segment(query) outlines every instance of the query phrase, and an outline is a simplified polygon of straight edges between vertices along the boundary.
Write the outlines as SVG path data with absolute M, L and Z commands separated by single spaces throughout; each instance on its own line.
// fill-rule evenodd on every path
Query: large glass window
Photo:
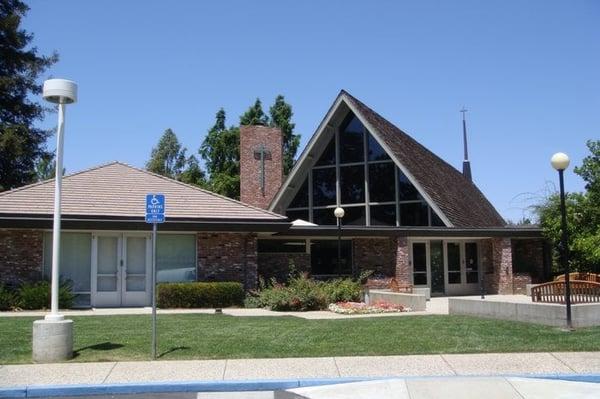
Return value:
M 159 234 L 156 243 L 156 252 L 157 282 L 171 282 L 196 281 L 196 234 Z
M 435 212 L 431 210 L 416 188 L 400 170 L 377 141 L 353 114 L 349 113 L 325 147 L 317 162 L 298 190 L 288 206 L 286 213 L 291 220 L 300 218 L 316 224 L 335 225 L 337 222 L 331 211 L 323 208 L 327 207 L 334 208 L 338 203 L 345 209 L 346 215 L 341 222 L 345 225 L 400 226 L 445 226 L 442 221 Z M 350 209 L 350 205 L 356 206 L 363 205 L 354 209 Z M 308 186 L 311 177 L 312 187 Z
M 364 165 L 359 165 L 357 166 L 350 166 L 340 167 L 340 180 L 341 202 L 342 204 L 357 203 L 364 203 L 365 199 L 365 194 Z
M 75 306 L 90 306 L 91 277 L 91 233 L 80 233 L 62 232 L 60 236 L 61 245 L 59 270 L 61 279 L 70 281 L 73 286 L 72 288 L 75 295 Z M 44 274 L 45 278 L 50 278 L 52 265 L 52 233 L 47 231 L 44 235 Z
M 336 168 L 326 168 L 322 169 L 313 169 L 313 206 L 331 205 L 335 205 L 336 201 Z
M 391 161 L 386 163 L 377 163 L 369 165 L 369 193 L 371 202 L 386 202 L 395 201 L 395 188 L 394 179 L 395 181 L 394 165 Z

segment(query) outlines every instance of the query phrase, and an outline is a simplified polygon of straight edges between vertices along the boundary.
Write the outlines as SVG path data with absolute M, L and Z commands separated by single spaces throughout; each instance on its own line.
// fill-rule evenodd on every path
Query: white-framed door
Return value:
M 92 306 L 99 307 L 113 307 L 146 306 L 150 304 L 151 264 L 151 235 L 141 233 L 94 233 L 92 237 Z
M 444 241 L 444 252 L 445 282 L 447 295 L 461 295 L 474 294 L 479 291 L 479 273 L 481 272 L 479 258 L 479 247 L 476 241 L 450 241 Z
M 479 292 L 479 280 L 481 271 L 479 248 L 478 242 L 461 239 L 448 240 L 436 239 L 411 239 L 409 242 L 411 273 L 412 282 L 415 287 L 430 287 L 432 295 L 467 295 Z

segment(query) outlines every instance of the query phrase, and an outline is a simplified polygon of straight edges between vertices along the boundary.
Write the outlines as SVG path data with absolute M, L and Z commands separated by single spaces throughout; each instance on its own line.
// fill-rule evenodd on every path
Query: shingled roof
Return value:
M 485 197 L 473 182 L 468 179 L 460 172 L 366 105 L 343 90 L 343 95 L 351 102 L 354 107 L 372 127 L 393 153 L 395 157 L 410 173 L 418 183 L 455 227 L 494 227 L 505 226 L 505 222 L 493 206 Z
M 143 218 L 145 211 L 145 197 L 148 192 L 163 193 L 166 197 L 166 217 L 184 220 L 221 220 L 235 222 L 286 222 L 286 217 L 248 205 L 184 183 L 118 162 L 106 164 L 63 177 L 62 214 L 66 216 L 117 217 L 134 217 Z M 52 179 L 0 193 L 0 217 L 7 215 L 53 215 L 54 179 Z
M 297 178 L 301 169 L 306 168 L 315 156 L 313 147 L 317 145 L 318 137 L 328 125 L 328 119 L 333 117 L 343 104 L 347 105 L 346 109 L 352 110 L 372 134 L 378 138 L 391 156 L 427 199 L 433 202 L 432 206 L 442 213 L 441 217 L 457 228 L 478 228 L 503 227 L 507 224 L 473 182 L 463 176 L 460 172 L 359 100 L 342 90 L 300 157 L 298 162 L 273 202 L 270 209 L 277 209 L 287 186 Z

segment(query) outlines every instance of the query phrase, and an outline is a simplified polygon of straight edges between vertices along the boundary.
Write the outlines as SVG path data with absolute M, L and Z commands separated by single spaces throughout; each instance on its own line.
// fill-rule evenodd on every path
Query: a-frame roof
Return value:
M 345 108 L 353 112 L 379 143 L 388 153 L 393 160 L 445 223 L 448 227 L 475 228 L 505 226 L 506 223 L 473 182 L 463 176 L 460 172 L 387 120 L 347 92 L 342 90 L 303 152 L 294 168 L 272 203 L 270 209 L 278 209 L 283 196 L 290 184 L 296 188 L 307 170 L 314 161 L 319 136 L 323 134 L 338 110 Z
M 62 184 L 62 214 L 66 216 L 70 215 L 96 217 L 145 217 L 145 197 L 147 193 L 163 193 L 166 197 L 166 217 L 184 220 L 221 220 L 235 222 L 286 222 L 287 218 L 184 183 L 118 162 L 114 162 L 65 176 Z M 0 218 L 4 215 L 53 215 L 54 179 L 41 182 L 0 193 Z

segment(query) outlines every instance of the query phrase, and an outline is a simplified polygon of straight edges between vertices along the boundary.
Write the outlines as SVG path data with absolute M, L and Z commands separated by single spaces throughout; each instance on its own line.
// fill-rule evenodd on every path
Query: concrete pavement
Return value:
M 261 359 L 116 362 L 5 365 L 0 366 L 0 387 L 64 384 L 103 384 L 157 382 L 213 381 L 220 381 L 294 378 L 299 379 L 322 378 L 367 377 L 463 376 L 589 374 L 600 374 L 600 352 L 546 353 L 473 354 L 454 354 L 432 355 L 345 357 Z
M 300 388 L 276 392 L 272 395 L 274 399 L 424 399 L 449 398 L 472 399 L 549 399 L 568 398 L 572 399 L 595 398 L 600 397 L 600 384 L 594 383 L 511 377 L 453 377 L 455 378 L 400 379 L 360 382 L 346 384 Z

